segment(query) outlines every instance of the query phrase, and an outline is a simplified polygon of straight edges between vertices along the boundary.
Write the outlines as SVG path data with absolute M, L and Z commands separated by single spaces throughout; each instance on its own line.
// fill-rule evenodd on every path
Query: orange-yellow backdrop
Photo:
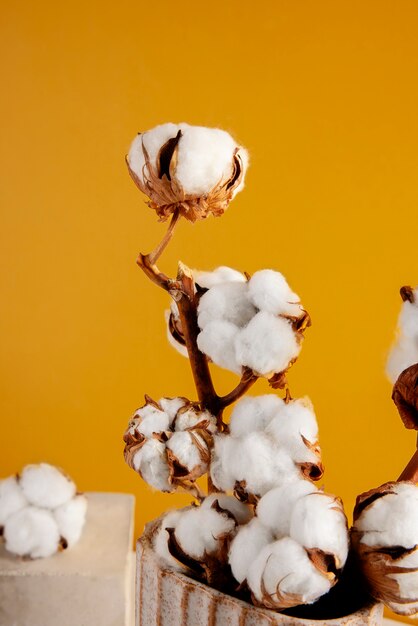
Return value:
M 164 226 L 158 223 L 127 175 L 123 157 L 135 133 L 168 120 L 224 127 L 249 149 L 252 161 L 245 192 L 239 195 L 223 218 L 192 225 L 182 223 L 162 265 L 173 274 L 178 259 L 201 269 L 225 263 L 249 272 L 271 266 L 284 272 L 313 317 L 301 357 L 289 376 L 294 395 L 310 394 L 318 411 L 326 469 L 325 488 L 342 496 L 350 513 L 357 493 L 397 477 L 415 447 L 414 436 L 402 427 L 390 398 L 391 389 L 383 371 L 400 304 L 399 285 L 418 282 L 417 232 L 418 172 L 418 4 L 414 1 L 213 1 L 206 4 L 188 1 L 40 2 L 3 2 L 1 26 L 1 278 L 1 475 L 12 473 L 27 462 L 44 460 L 64 466 L 83 490 L 133 491 L 137 498 L 137 530 L 164 509 L 188 502 L 188 497 L 153 494 L 123 462 L 121 435 L 133 410 L 141 404 L 144 392 L 155 397 L 176 394 L 194 396 L 187 363 L 166 344 L 163 314 L 167 297 L 147 282 L 135 263 L 137 251 L 149 251 L 162 235 Z M 230 374 L 217 374 L 220 390 L 227 391 L 235 381 Z

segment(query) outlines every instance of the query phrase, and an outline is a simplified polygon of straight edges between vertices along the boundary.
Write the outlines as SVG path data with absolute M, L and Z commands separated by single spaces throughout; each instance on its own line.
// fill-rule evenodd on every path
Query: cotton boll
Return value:
M 161 147 L 171 138 L 175 137 L 179 129 L 178 125 L 167 123 L 158 126 L 144 133 L 138 134 L 132 142 L 127 158 L 128 162 L 130 168 L 143 183 L 144 179 L 144 173 L 145 159 L 143 149 L 143 144 L 148 152 L 151 165 L 155 168 L 157 167 L 156 160 Z M 148 178 L 148 172 L 145 166 L 145 178 Z
M 249 293 L 249 297 L 255 306 L 259 309 L 273 314 L 300 318 L 304 313 L 299 298 L 290 288 L 286 280 L 282 274 L 276 271 L 267 269 L 256 272 L 250 280 L 248 285 Z
M 133 466 L 135 470 L 139 472 L 144 480 L 151 486 L 161 491 L 173 492 L 173 488 L 169 482 L 169 469 L 168 465 L 165 445 L 161 442 L 154 438 L 146 441 L 142 446 L 135 454 L 133 458 Z
M 318 443 L 318 427 L 315 414 L 309 399 L 305 398 L 291 401 L 288 404 L 284 403 L 266 428 L 266 432 L 272 436 L 277 443 L 286 448 L 292 459 L 296 462 L 316 462 L 319 456 Z
M 136 412 L 135 416 L 140 416 L 141 419 L 136 427 L 136 430 L 148 438 L 152 437 L 153 433 L 163 432 L 169 429 L 170 419 L 166 413 L 156 408 L 151 405 L 147 405 L 144 409 L 141 409 Z
M 312 563 L 303 547 L 290 538 L 284 538 L 264 547 L 248 570 L 247 582 L 256 599 L 262 604 L 269 608 L 286 608 L 300 604 L 312 603 L 330 590 L 332 584 L 327 577 L 319 573 Z M 263 585 L 265 590 L 263 594 Z
M 315 485 L 309 481 L 300 478 L 298 480 L 270 490 L 261 498 L 257 505 L 257 516 L 262 524 L 272 532 L 277 539 L 290 534 L 290 522 L 292 513 L 296 502 L 308 495 L 317 492 Z
M 203 329 L 211 322 L 219 320 L 223 320 L 231 323 L 238 327 L 242 327 L 246 325 L 256 313 L 256 309 L 251 303 L 248 298 L 247 284 L 235 281 L 216 285 L 203 294 L 200 300 L 198 308 L 198 323 L 200 328 Z
M 53 513 L 57 524 L 60 536 L 66 540 L 68 547 L 72 547 L 80 538 L 85 522 L 87 507 L 87 498 L 83 495 L 75 495 L 73 499 L 57 508 Z
M 220 508 L 225 510 L 232 514 L 238 525 L 246 524 L 253 516 L 253 511 L 252 507 L 237 500 L 234 496 L 230 496 L 223 493 L 212 493 L 204 499 L 201 505 L 204 508 L 211 508 L 213 504 L 217 501 Z
M 0 527 L 4 526 L 6 519 L 27 505 L 27 501 L 15 476 L 10 477 L 0 481 Z
M 347 558 L 348 550 L 348 531 L 347 520 L 341 502 L 333 496 L 321 492 L 317 492 L 298 499 L 293 508 L 290 523 L 290 537 L 308 549 L 317 549 L 335 556 L 337 569 L 342 568 Z
M 198 507 L 184 512 L 175 527 L 175 536 L 180 546 L 185 553 L 197 560 L 202 560 L 206 554 L 211 554 L 216 552 L 220 546 L 220 542 L 226 535 L 231 534 L 235 531 L 235 524 L 234 520 L 225 515 L 219 513 L 212 508 L 206 508 Z
M 245 328 L 239 331 L 235 339 L 236 359 L 239 364 L 250 368 L 260 375 L 268 377 L 275 373 L 285 371 L 300 352 L 300 346 L 290 323 L 286 320 L 267 312 L 262 311 L 255 315 Z
M 242 368 L 235 355 L 235 340 L 238 332 L 238 328 L 230 322 L 219 320 L 207 324 L 197 337 L 197 343 L 199 350 L 208 356 L 215 364 L 238 374 L 241 374 Z
M 49 557 L 58 551 L 60 536 L 57 524 L 53 516 L 52 512 L 32 506 L 27 506 L 9 517 L 6 522 L 4 528 L 4 532 L 5 546 L 8 551 L 20 556 L 27 556 L 33 558 Z
M 185 431 L 183 432 L 177 432 L 173 434 L 167 443 L 167 449 L 171 451 L 175 458 L 181 466 L 187 469 L 190 474 L 195 468 L 199 468 L 199 475 L 203 474 L 206 471 L 207 465 L 202 459 L 196 441 L 198 440 L 199 445 L 206 447 L 204 440 L 198 439 L 199 434 Z M 209 459 L 209 451 L 207 451 L 207 456 Z
M 201 195 L 209 193 L 213 187 L 231 178 L 233 171 L 233 159 L 236 143 L 228 133 L 219 129 L 191 126 L 182 122 L 179 126 L 183 134 L 178 147 L 178 154 L 176 172 L 176 178 L 182 186 L 186 194 Z
M 168 415 L 170 424 L 170 426 L 180 409 L 185 406 L 187 402 L 185 398 L 181 397 L 177 397 L 173 398 L 164 397 L 159 400 L 158 403 L 161 407 L 164 412 Z
M 269 529 L 264 526 L 259 519 L 255 518 L 247 524 L 239 528 L 238 532 L 231 544 L 229 555 L 229 562 L 234 578 L 241 584 L 246 578 L 250 567 L 255 560 L 262 549 L 275 539 Z
M 166 528 L 174 528 L 181 516 L 183 512 L 174 510 L 166 514 L 162 520 L 159 528 L 153 537 L 153 544 L 155 551 L 164 562 L 166 564 L 178 571 L 185 571 L 186 569 L 178 560 L 173 557 L 168 547 L 169 535 Z
M 24 495 L 30 503 L 35 506 L 51 508 L 55 508 L 63 504 L 69 500 L 74 496 L 76 489 L 75 484 L 57 468 L 45 463 L 37 465 L 27 465 L 23 470 L 21 474 L 19 483 Z
M 375 500 L 368 506 L 364 510 L 355 523 L 355 528 L 363 533 L 361 542 L 369 546 L 379 546 L 383 547 L 400 546 L 409 549 L 418 544 L 418 486 L 405 482 L 393 484 L 391 492 Z
M 279 396 L 272 394 L 266 395 L 253 397 L 249 396 L 243 398 L 236 404 L 230 418 L 230 432 L 232 436 L 236 437 L 247 434 L 254 431 L 263 431 L 267 425 L 278 411 L 283 407 L 285 403 Z
M 206 271 L 202 271 L 194 270 L 192 271 L 195 282 L 202 288 L 209 289 L 215 285 L 224 283 L 237 282 L 235 281 L 246 283 L 246 277 L 240 272 L 226 266 L 221 266 L 210 272 Z

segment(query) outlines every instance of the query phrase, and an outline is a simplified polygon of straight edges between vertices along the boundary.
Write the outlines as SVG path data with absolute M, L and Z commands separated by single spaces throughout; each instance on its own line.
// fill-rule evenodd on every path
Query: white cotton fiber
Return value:
M 280 607 L 282 598 L 278 594 L 296 596 L 301 599 L 294 604 L 311 603 L 329 591 L 331 585 L 328 579 L 319 573 L 310 560 L 305 550 L 296 542 L 289 538 L 283 538 L 265 547 L 251 566 L 248 572 L 247 581 L 257 600 L 262 601 L 262 582 L 263 582 L 270 601 Z
M 169 482 L 169 470 L 167 460 L 165 444 L 154 438 L 146 440 L 142 446 L 135 454 L 133 460 L 133 466 L 136 471 L 139 471 L 143 479 L 151 486 L 161 491 L 172 491 L 173 489 Z
M 267 376 L 287 369 L 291 361 L 297 357 L 300 351 L 300 346 L 290 323 L 285 319 L 277 317 L 270 313 L 262 311 L 253 317 L 246 327 L 239 332 L 235 339 L 236 358 L 237 362 L 252 369 L 260 375 Z
M 0 527 L 4 526 L 6 519 L 27 505 L 27 500 L 23 494 L 22 490 L 15 476 L 10 477 L 0 481 Z
M 138 410 L 135 415 L 143 416 L 137 425 L 136 430 L 148 438 L 152 437 L 153 433 L 163 432 L 169 430 L 170 420 L 168 414 L 150 405 L 148 405 L 142 409 Z
M 178 147 L 178 157 L 176 171 L 176 177 L 187 194 L 200 195 L 205 194 L 220 183 L 228 181 L 233 173 L 233 157 L 237 144 L 228 133 L 220 129 L 192 126 L 182 122 L 179 126 L 183 134 Z M 244 149 L 241 154 L 245 154 Z
M 309 444 L 316 445 L 318 440 L 318 426 L 312 404 L 308 398 L 293 400 L 288 403 L 284 403 L 266 428 L 266 432 L 273 437 L 275 441 L 287 450 L 292 459 L 296 462 L 314 462 L 318 460 L 317 455 L 310 449 Z
M 55 553 L 58 549 L 60 538 L 58 527 L 52 512 L 32 506 L 27 506 L 14 514 L 8 518 L 4 527 L 4 532 L 5 546 L 8 551 L 20 556 L 26 556 L 34 558 L 48 557 Z
M 193 434 L 184 430 L 183 432 L 174 432 L 167 443 L 167 449 L 171 450 L 171 451 L 181 465 L 190 471 L 194 468 L 202 464 L 202 461 L 199 452 L 199 450 L 195 442 L 198 439 L 199 444 L 205 446 L 205 442 L 201 439 L 197 433 Z
M 57 508 L 53 512 L 58 528 L 60 536 L 66 540 L 69 547 L 72 547 L 80 539 L 85 521 L 87 509 L 87 498 L 83 495 L 80 494 L 75 496 L 74 498 Z
M 198 323 L 200 328 L 204 329 L 207 324 L 214 321 L 221 320 L 229 322 L 240 328 L 246 325 L 252 318 L 256 312 L 255 308 L 248 298 L 248 294 L 247 283 L 239 282 L 230 282 L 216 285 L 210 289 L 201 297 L 198 308 Z
M 146 179 L 149 175 L 146 167 L 144 172 L 145 160 L 142 146 L 144 145 L 148 154 L 152 166 L 156 169 L 156 160 L 161 147 L 171 138 L 176 137 L 178 130 L 178 126 L 172 123 L 167 123 L 158 126 L 149 131 L 137 135 L 133 141 L 130 148 L 127 159 L 131 169 L 138 177 L 144 183 L 144 174 Z
M 233 438 L 223 434 L 214 435 L 214 446 L 212 450 L 212 457 L 210 467 L 210 473 L 213 484 L 220 490 L 229 491 L 234 489 L 235 480 L 234 476 L 230 474 L 228 460 L 234 449 L 240 444 Z
M 232 514 L 239 525 L 246 524 L 253 516 L 253 512 L 252 507 L 239 501 L 234 496 L 230 496 L 223 493 L 212 493 L 204 499 L 201 505 L 204 508 L 210 508 L 217 500 L 219 506 Z
M 164 563 L 169 565 L 178 571 L 184 571 L 186 568 L 176 559 L 170 553 L 168 546 L 169 535 L 166 528 L 174 528 L 181 516 L 183 512 L 174 510 L 167 513 L 162 520 L 159 528 L 153 537 L 153 545 L 156 552 L 161 559 L 163 559 Z
M 397 339 L 389 355 L 387 366 L 387 375 L 394 384 L 399 376 L 404 370 L 418 362 L 418 286 L 413 292 L 413 296 L 414 302 L 407 301 L 403 302 L 398 321 L 398 328 Z
M 326 553 L 330 553 L 336 556 L 337 567 L 341 568 L 345 563 L 348 552 L 348 532 L 347 521 L 341 503 L 334 497 L 318 491 L 314 493 L 298 499 L 293 508 L 290 523 L 290 537 L 308 549 L 317 548 Z
M 231 544 L 229 554 L 229 562 L 233 575 L 238 582 L 242 583 L 246 578 L 250 567 L 255 560 L 262 549 L 274 540 L 272 533 L 255 517 L 253 520 L 241 527 Z
M 45 507 L 53 509 L 63 504 L 69 500 L 74 496 L 76 489 L 75 484 L 57 468 L 51 465 L 44 463 L 36 465 L 27 465 L 23 470 L 21 474 L 19 483 L 26 498 L 33 506 Z
M 205 428 L 210 432 L 216 432 L 216 418 L 207 411 L 199 411 L 191 406 L 190 408 L 179 411 L 174 423 L 173 423 L 175 431 L 182 431 L 193 428 L 202 423 L 206 423 Z
M 409 549 L 418 544 L 418 486 L 412 483 L 400 482 L 392 487 L 393 493 L 380 497 L 365 508 L 355 523 L 356 529 L 364 533 L 361 542 L 369 546 L 380 546 L 384 547 L 399 546 Z
M 225 515 L 216 512 L 213 508 L 199 507 L 184 512 L 179 520 L 176 524 L 175 531 L 176 538 L 184 552 L 185 552 L 193 558 L 200 560 L 207 554 L 214 553 L 219 547 L 219 539 L 235 530 L 235 521 Z
M 262 524 L 272 532 L 277 539 L 290 534 L 290 522 L 292 513 L 296 502 L 308 495 L 317 492 L 317 488 L 310 481 L 299 478 L 292 482 L 268 491 L 260 500 L 257 505 L 257 516 Z
M 219 366 L 239 374 L 241 373 L 241 365 L 237 360 L 235 352 L 235 341 L 238 331 L 237 327 L 232 323 L 225 321 L 214 321 L 207 324 L 197 338 L 197 343 L 199 350 L 208 356 L 213 362 Z
M 260 310 L 269 312 L 275 315 L 281 315 L 295 317 L 300 317 L 303 313 L 299 298 L 290 288 L 284 276 L 280 273 L 269 269 L 265 269 L 257 272 L 253 275 L 248 284 L 249 292 L 249 297 L 255 306 Z
M 221 266 L 212 271 L 204 271 L 194 270 L 192 271 L 195 282 L 202 288 L 209 289 L 215 285 L 225 283 L 236 282 L 236 281 L 246 283 L 246 278 L 242 273 L 227 266 Z
M 230 418 L 230 434 L 235 437 L 247 434 L 251 432 L 264 430 L 275 415 L 285 404 L 283 400 L 278 396 L 273 394 L 268 394 L 261 396 L 246 396 L 237 403 L 234 408 Z
M 169 419 L 170 425 L 176 416 L 179 409 L 183 407 L 186 403 L 185 398 L 179 397 L 172 398 L 166 397 L 162 397 L 158 402 L 164 412 L 168 415 Z

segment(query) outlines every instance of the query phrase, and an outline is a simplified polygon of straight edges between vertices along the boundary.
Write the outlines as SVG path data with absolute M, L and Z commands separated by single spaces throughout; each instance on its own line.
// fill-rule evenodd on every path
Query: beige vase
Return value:
M 354 612 L 331 619 L 298 617 L 291 615 L 254 607 L 250 604 L 216 590 L 164 566 L 152 547 L 151 538 L 158 520 L 146 525 L 144 533 L 137 543 L 136 615 L 135 626 L 271 626 L 275 625 L 290 626 L 302 625 L 307 626 L 327 625 L 332 626 L 358 626 L 362 625 L 377 626 L 382 625 L 383 605 L 365 601 L 363 606 L 357 608 Z

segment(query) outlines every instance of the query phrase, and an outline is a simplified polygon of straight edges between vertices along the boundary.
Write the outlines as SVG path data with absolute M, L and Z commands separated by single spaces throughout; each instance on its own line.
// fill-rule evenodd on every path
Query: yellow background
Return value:
M 397 477 L 415 448 L 414 434 L 404 431 L 392 402 L 384 368 L 400 305 L 399 286 L 418 282 L 418 114 L 418 3 L 414 1 L 272 1 L 150 2 L 126 0 L 54 2 L 3 2 L 1 25 L 1 270 L 1 476 L 10 474 L 28 462 L 47 461 L 63 466 L 84 490 L 118 490 L 137 494 L 137 529 L 166 508 L 189 502 L 186 496 L 153 494 L 123 462 L 122 435 L 132 411 L 142 403 L 143 395 L 194 395 L 187 363 L 166 344 L 163 312 L 168 299 L 146 280 L 135 264 L 137 251 L 149 252 L 165 231 L 127 175 L 123 158 L 135 133 L 168 120 L 224 127 L 249 149 L 252 161 L 245 188 L 222 219 L 210 219 L 194 226 L 182 222 L 161 266 L 174 274 L 177 258 L 199 269 L 225 264 L 250 272 L 269 266 L 281 270 L 314 318 L 299 361 L 289 375 L 293 395 L 309 394 L 316 407 L 326 468 L 325 488 L 342 496 L 350 515 L 356 494 Z M 236 381 L 232 375 L 216 373 L 220 391 L 227 392 Z M 267 384 L 260 382 L 257 391 L 267 393 Z

